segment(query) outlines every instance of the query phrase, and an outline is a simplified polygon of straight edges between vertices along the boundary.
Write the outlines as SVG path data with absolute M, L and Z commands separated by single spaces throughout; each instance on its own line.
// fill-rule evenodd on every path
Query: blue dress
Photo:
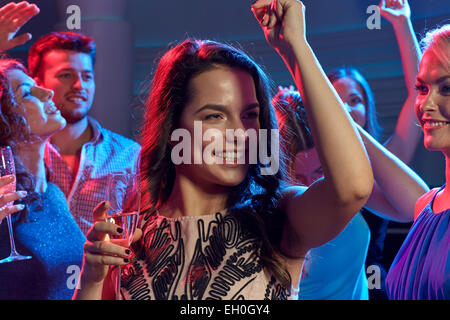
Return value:
M 300 282 L 298 300 L 368 300 L 369 296 L 365 264 L 370 238 L 370 230 L 366 222 L 359 212 L 349 223 L 343 231 L 336 238 L 321 246 L 310 250 L 308 260 L 305 264 L 303 272 L 303 277 Z
M 42 207 L 40 211 L 37 202 L 31 204 L 29 213 L 25 222 L 14 221 L 14 235 L 17 251 L 23 255 L 31 255 L 33 259 L 0 264 L 0 299 L 19 300 L 71 300 L 82 263 L 83 247 L 86 239 L 70 213 L 64 195 L 56 185 L 49 183 L 46 191 L 42 196 Z M 9 236 L 5 218 L 0 227 L 0 259 L 6 258 L 10 253 Z
M 429 203 L 418 216 L 392 264 L 386 280 L 386 285 L 390 299 L 397 300 L 450 300 L 450 208 L 440 213 L 434 213 L 432 209 L 433 202 L 438 192 L 436 192 Z

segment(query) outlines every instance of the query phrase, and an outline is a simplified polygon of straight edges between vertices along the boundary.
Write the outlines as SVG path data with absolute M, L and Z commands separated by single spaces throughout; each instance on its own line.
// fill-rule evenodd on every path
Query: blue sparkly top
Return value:
M 27 221 L 23 222 L 14 221 L 14 236 L 18 252 L 23 255 L 31 255 L 33 259 L 0 264 L 0 299 L 29 300 L 69 300 L 72 296 L 82 263 L 83 247 L 86 239 L 70 213 L 64 195 L 56 185 L 49 183 L 46 191 L 42 196 L 42 204 L 40 209 L 38 201 L 30 205 Z M 5 218 L 0 227 L 0 259 L 6 258 L 10 251 L 8 230 Z

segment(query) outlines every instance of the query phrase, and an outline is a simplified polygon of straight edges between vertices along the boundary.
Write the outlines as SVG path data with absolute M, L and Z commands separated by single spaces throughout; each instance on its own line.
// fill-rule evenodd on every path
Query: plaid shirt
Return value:
M 49 180 L 59 186 L 65 195 L 71 212 L 75 220 L 84 234 L 89 230 L 93 223 L 92 211 L 100 202 L 106 200 L 106 182 L 108 173 L 115 172 L 128 172 L 132 173 L 136 172 L 136 165 L 140 149 L 139 144 L 118 134 L 112 132 L 101 127 L 97 121 L 89 117 L 89 123 L 93 130 L 93 139 L 89 142 L 83 145 L 81 151 L 79 168 L 76 177 L 74 177 L 72 171 L 68 166 L 55 147 L 51 143 L 47 143 L 44 158 L 48 170 Z

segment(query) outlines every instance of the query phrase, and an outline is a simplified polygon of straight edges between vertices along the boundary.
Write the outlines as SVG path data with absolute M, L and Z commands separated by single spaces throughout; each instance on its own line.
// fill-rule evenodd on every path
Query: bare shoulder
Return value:
M 430 202 L 434 195 L 438 192 L 439 188 L 433 188 L 428 192 L 421 196 L 417 201 L 415 205 L 414 220 L 418 219 L 417 218 L 423 210 Z

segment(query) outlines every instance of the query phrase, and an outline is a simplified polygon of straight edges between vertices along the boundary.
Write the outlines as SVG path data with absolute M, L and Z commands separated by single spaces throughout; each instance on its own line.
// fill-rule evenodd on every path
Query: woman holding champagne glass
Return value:
M 65 127 L 66 123 L 52 101 L 53 91 L 35 85 L 35 81 L 28 76 L 25 68 L 20 62 L 10 59 L 0 59 L 0 101 L 1 105 L 0 120 L 0 145 L 9 147 L 13 151 L 16 177 L 15 181 L 18 192 L 8 192 L 15 177 L 6 176 L 0 177 L 0 218 L 11 215 L 13 233 L 10 233 L 5 223 L 0 226 L 0 258 L 7 257 L 11 249 L 8 239 L 11 234 L 19 252 L 32 258 L 26 260 L 9 262 L 0 264 L 0 299 L 70 299 L 77 280 L 69 278 L 81 265 L 84 236 L 69 212 L 64 195 L 57 186 L 47 182 L 44 154 L 45 145 L 52 135 Z M 29 35 L 15 36 L 21 26 L 40 11 L 36 6 L 25 2 L 7 4 L 0 9 L 0 51 L 5 51 L 30 39 Z M 5 204 L 21 199 L 20 204 L 4 207 Z
M 228 130 L 255 132 L 276 131 L 276 117 L 272 106 L 268 78 L 257 64 L 243 52 L 230 46 L 213 41 L 188 39 L 172 48 L 162 57 L 155 74 L 147 104 L 142 136 L 141 170 L 142 202 L 140 228 L 143 234 L 134 246 L 136 257 L 130 261 L 130 251 L 104 239 L 122 233 L 117 225 L 106 222 L 107 203 L 101 203 L 94 212 L 96 223 L 87 235 L 80 285 L 74 299 L 113 299 L 112 280 L 108 273 L 110 266 L 122 266 L 122 295 L 127 299 L 258 299 L 292 299 L 296 294 L 304 260 L 308 250 L 330 240 L 340 232 L 367 200 L 373 185 L 372 171 L 361 140 L 344 107 L 325 75 L 306 39 L 303 3 L 295 0 L 259 0 L 252 5 L 252 10 L 261 27 L 268 42 L 283 58 L 305 100 L 306 107 L 325 173 L 323 180 L 309 188 L 283 186 L 284 165 L 281 155 L 279 170 L 268 174 L 261 160 L 256 163 L 247 160 L 256 149 L 265 148 L 274 153 L 280 143 L 261 139 L 256 146 L 248 141 L 244 145 L 223 134 Z M 178 129 L 192 137 L 196 121 L 202 122 L 203 130 L 212 129 L 221 134 L 217 141 L 222 141 L 222 148 L 202 154 L 217 160 L 212 163 L 192 163 L 192 157 L 198 155 L 198 143 L 203 147 L 208 143 L 187 139 L 191 152 L 186 162 L 176 163 L 172 153 L 176 145 L 171 136 Z

